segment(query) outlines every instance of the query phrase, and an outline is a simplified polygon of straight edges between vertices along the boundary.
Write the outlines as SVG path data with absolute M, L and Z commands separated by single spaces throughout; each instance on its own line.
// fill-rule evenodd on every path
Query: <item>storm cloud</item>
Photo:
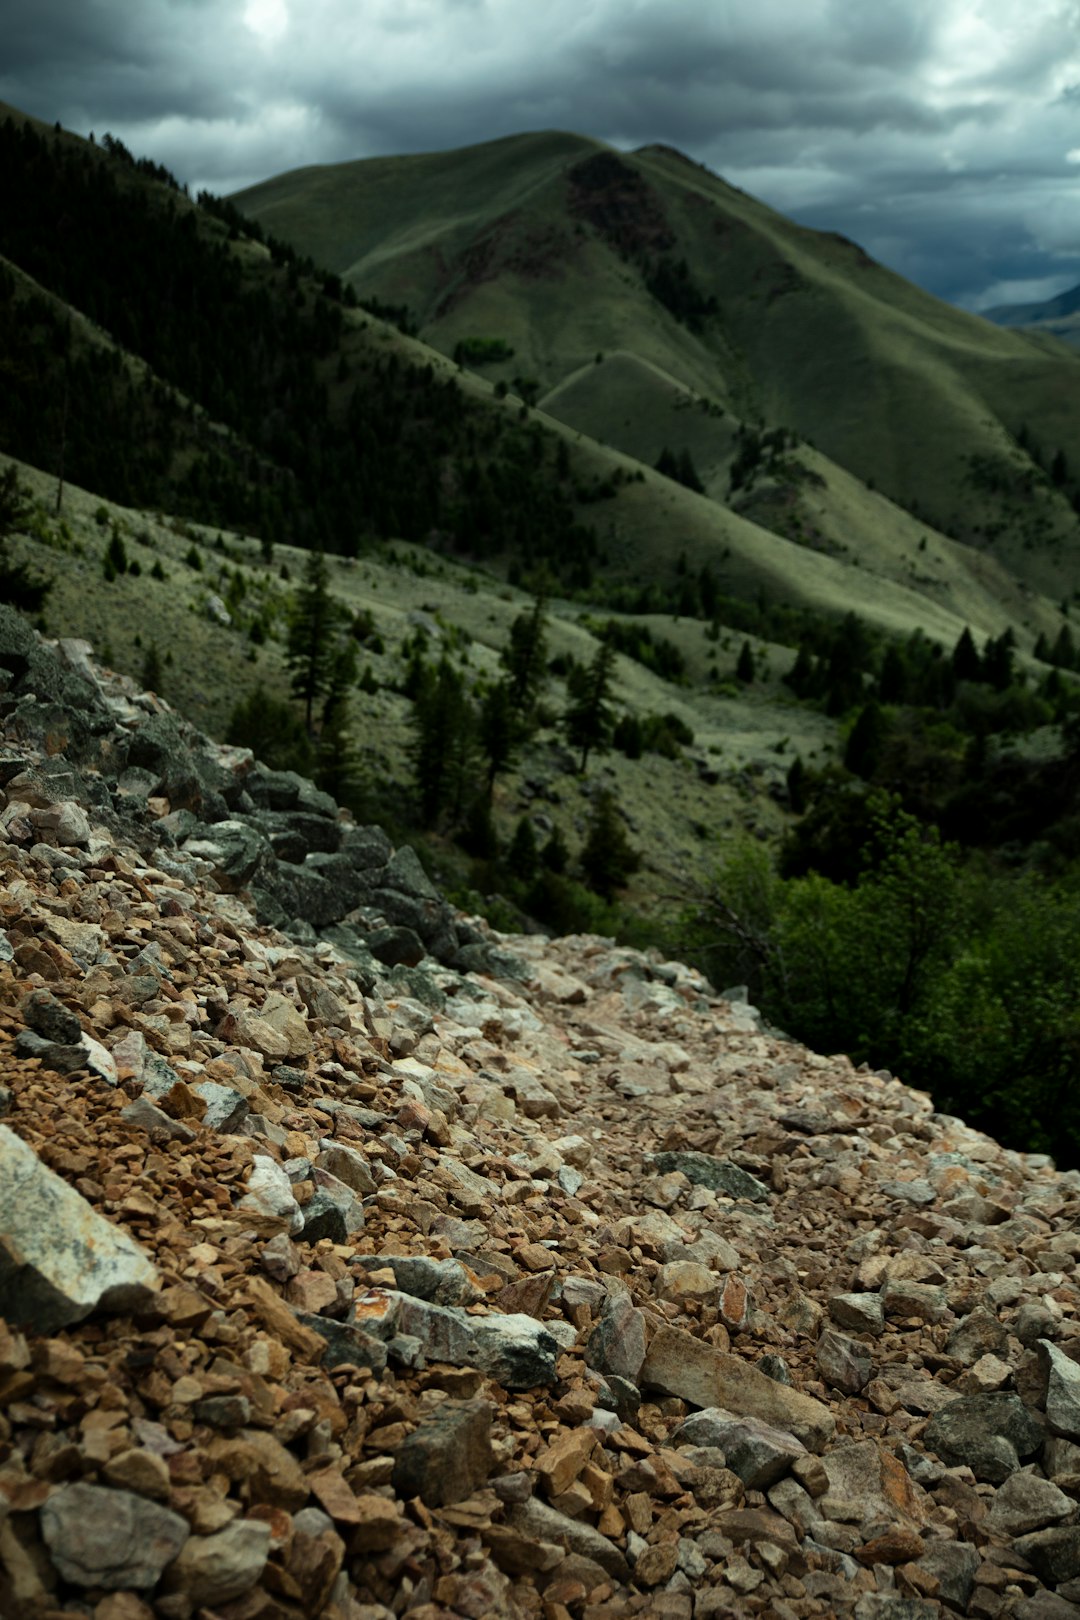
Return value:
M 973 306 L 1048 295 L 1080 280 L 1080 0 L 877 0 L 600 0 L 550 0 L 542 7 L 523 7 L 518 0 L 137 0 L 6 0 L 0 99 L 82 133 L 111 131 L 136 152 L 163 162 L 194 188 L 226 193 L 292 167 L 460 146 L 527 129 L 566 128 L 627 148 L 667 142 L 803 223 L 846 233 L 883 262 L 947 299 Z

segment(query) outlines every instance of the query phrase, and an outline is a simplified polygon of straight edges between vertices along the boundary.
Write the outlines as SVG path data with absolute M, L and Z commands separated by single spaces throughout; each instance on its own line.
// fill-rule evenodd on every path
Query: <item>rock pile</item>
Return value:
M 442 1620 L 851 1615 L 858 1620 L 1080 1616 L 1080 1342 L 1075 1275 L 1080 1176 L 999 1147 L 893 1080 L 776 1038 L 745 1003 L 720 999 L 694 971 L 592 938 L 503 940 L 447 908 L 409 855 L 320 802 L 308 784 L 282 782 L 186 731 L 169 711 L 96 668 L 82 647 L 48 648 L 0 615 L 0 783 L 0 1616 L 105 1620 Z M 382 936 L 411 931 L 405 953 Z

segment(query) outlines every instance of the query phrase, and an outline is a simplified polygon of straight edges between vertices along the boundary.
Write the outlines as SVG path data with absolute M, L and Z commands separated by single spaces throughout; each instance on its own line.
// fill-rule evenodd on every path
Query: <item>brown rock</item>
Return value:
M 900 1526 L 896 1526 L 866 1543 L 855 1552 L 855 1557 L 867 1567 L 877 1564 L 897 1565 L 918 1559 L 925 1550 L 921 1536 L 916 1531 Z
M 373 1493 L 361 1493 L 355 1497 L 357 1516 L 348 1540 L 349 1553 L 364 1553 L 384 1551 L 394 1545 L 402 1530 L 402 1522 L 397 1504 Z
M 171 1481 L 168 1467 L 162 1458 L 147 1450 L 129 1449 L 116 1454 L 103 1466 L 102 1476 L 107 1483 L 159 1501 L 168 1501 L 171 1489 Z
M 598 1447 L 600 1437 L 596 1430 L 589 1428 L 562 1431 L 537 1459 L 536 1470 L 545 1482 L 549 1496 L 559 1495 L 566 1491 L 578 1478 Z

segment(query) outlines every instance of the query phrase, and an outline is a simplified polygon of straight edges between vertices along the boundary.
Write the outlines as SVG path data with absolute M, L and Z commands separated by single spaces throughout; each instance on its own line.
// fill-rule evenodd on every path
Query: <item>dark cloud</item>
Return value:
M 287 168 L 364 156 L 465 145 L 527 128 L 564 127 L 630 147 L 657 142 L 671 143 L 805 224 L 839 230 L 939 295 L 975 306 L 1012 285 L 1062 287 L 1080 278 L 1080 224 L 1076 212 L 1080 143 L 1080 0 L 982 0 L 977 8 L 965 0 L 754 0 L 549 0 L 540 8 L 516 0 L 210 0 L 5 0 L 0 98 L 78 130 L 112 131 L 195 185 L 226 192 Z

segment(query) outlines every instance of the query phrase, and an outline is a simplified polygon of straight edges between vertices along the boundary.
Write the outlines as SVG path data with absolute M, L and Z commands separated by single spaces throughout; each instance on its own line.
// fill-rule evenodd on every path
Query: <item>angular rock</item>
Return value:
M 1020 1460 L 1034 1453 L 1043 1439 L 1042 1427 L 1014 1393 L 994 1393 L 959 1397 L 932 1417 L 923 1437 L 924 1443 L 948 1464 L 969 1466 L 978 1479 L 1000 1484 L 1019 1468 Z
M 461 1501 L 486 1481 L 494 1463 L 491 1441 L 492 1408 L 486 1400 L 474 1399 L 465 1401 L 449 1400 L 444 1402 L 409 1435 L 397 1451 L 392 1479 L 395 1490 L 403 1501 L 419 1496 L 430 1508 Z
M 690 1151 L 665 1151 L 647 1155 L 647 1163 L 661 1173 L 680 1171 L 693 1183 L 736 1199 L 764 1201 L 771 1196 L 769 1188 L 752 1175 L 726 1160 L 709 1154 Z
M 948 1307 L 947 1293 L 944 1287 L 900 1279 L 889 1279 L 882 1286 L 881 1295 L 884 1312 L 887 1317 L 896 1318 L 916 1317 L 931 1324 L 942 1319 Z
M 0 1313 L 11 1323 L 29 1326 L 42 1334 L 82 1320 L 93 1311 L 137 1312 L 150 1306 L 159 1283 L 158 1273 L 143 1249 L 126 1232 L 99 1216 L 78 1192 L 40 1162 L 33 1150 L 7 1127 L 0 1125 Z
M 817 1367 L 826 1383 L 848 1395 L 859 1394 L 873 1375 L 873 1363 L 866 1349 L 856 1341 L 831 1329 L 826 1329 L 819 1339 L 815 1355 Z
M 56 1489 L 41 1509 L 41 1532 L 57 1572 L 72 1585 L 109 1590 L 125 1588 L 148 1589 L 156 1584 L 167 1565 L 178 1555 L 190 1535 L 187 1520 L 144 1496 L 80 1482 Z
M 1053 1434 L 1080 1441 L 1080 1365 L 1046 1338 L 1037 1341 L 1040 1370 L 1047 1379 L 1045 1409 L 1048 1424 Z
M 872 1439 L 842 1444 L 822 1457 L 821 1463 L 827 1482 L 826 1489 L 817 1496 L 816 1505 L 823 1517 L 845 1523 L 875 1525 L 899 1522 L 917 1526 L 925 1522 L 926 1515 L 903 1463 L 891 1452 Z
M 83 1033 L 79 1018 L 46 989 L 36 989 L 27 993 L 20 1002 L 19 1010 L 28 1027 L 47 1041 L 62 1045 L 77 1045 L 81 1042 Z
M 830 1296 L 828 1303 L 828 1312 L 833 1321 L 852 1332 L 879 1335 L 884 1331 L 885 1321 L 884 1308 L 880 1294 L 855 1292 Z
M 938 1582 L 938 1594 L 941 1601 L 962 1612 L 966 1611 L 971 1597 L 976 1572 L 981 1562 L 980 1554 L 975 1548 L 962 1542 L 949 1542 L 937 1540 L 928 1540 L 918 1561 L 918 1567 Z
M 1006 1352 L 1008 1336 L 1005 1328 L 994 1314 L 982 1307 L 977 1307 L 951 1332 L 946 1344 L 947 1354 L 969 1367 L 986 1354 L 1002 1355 Z
M 294 1235 L 304 1229 L 305 1215 L 296 1202 L 288 1176 L 279 1163 L 266 1155 L 255 1154 L 253 1158 L 251 1171 L 244 1194 L 239 1201 L 237 1209 L 250 1209 L 281 1223 L 287 1233 Z
M 294 1319 L 306 1329 L 312 1330 L 326 1341 L 327 1348 L 321 1359 L 322 1365 L 328 1370 L 347 1364 L 370 1367 L 374 1373 L 381 1373 L 387 1365 L 387 1349 L 386 1344 L 354 1323 L 339 1321 L 320 1315 L 297 1311 Z
M 472 1318 L 475 1364 L 510 1390 L 523 1390 L 554 1382 L 559 1345 L 541 1322 L 524 1314 L 506 1314 Z
M 736 1356 L 717 1349 L 681 1329 L 665 1327 L 658 1330 L 649 1347 L 641 1373 L 641 1385 L 656 1387 L 701 1407 L 719 1407 L 739 1415 L 752 1416 L 792 1433 L 811 1450 L 820 1450 L 835 1433 L 835 1421 L 829 1409 L 814 1398 L 772 1380 Z
M 681 1423 L 672 1437 L 673 1443 L 717 1447 L 724 1453 L 726 1464 L 742 1481 L 747 1488 L 765 1491 L 789 1471 L 796 1460 L 807 1455 L 806 1448 L 793 1434 L 753 1417 L 745 1416 L 737 1417 L 723 1409 L 709 1408 L 692 1414 Z
M 585 1358 L 588 1365 L 598 1371 L 627 1379 L 630 1383 L 637 1383 L 645 1355 L 645 1319 L 643 1313 L 634 1307 L 628 1294 L 613 1289 L 605 1298 L 599 1320 L 586 1343 Z
M 270 1548 L 271 1528 L 269 1523 L 256 1519 L 238 1519 L 221 1531 L 207 1536 L 191 1535 L 166 1573 L 164 1590 L 184 1593 L 197 1606 L 211 1606 L 228 1602 L 248 1592 L 258 1581 L 265 1567 Z
M 315 1161 L 317 1167 L 325 1170 L 357 1194 L 367 1196 L 376 1193 L 376 1186 L 367 1158 L 356 1149 L 329 1139 L 321 1143 L 321 1150 Z
M 1048 1584 L 1055 1585 L 1076 1579 L 1080 1574 L 1080 1525 L 1041 1530 L 1018 1538 L 1014 1543 L 1016 1551 L 1031 1564 L 1041 1579 Z
M 570 1518 L 532 1497 L 527 1502 L 508 1505 L 505 1521 L 513 1528 L 542 1542 L 553 1543 L 593 1560 L 615 1580 L 624 1581 L 630 1577 L 629 1565 L 618 1546 L 586 1522 Z
M 1073 1500 L 1052 1483 L 1025 1470 L 1011 1475 L 996 1491 L 984 1526 L 995 1535 L 1012 1538 L 1051 1526 L 1066 1518 L 1075 1506 Z

